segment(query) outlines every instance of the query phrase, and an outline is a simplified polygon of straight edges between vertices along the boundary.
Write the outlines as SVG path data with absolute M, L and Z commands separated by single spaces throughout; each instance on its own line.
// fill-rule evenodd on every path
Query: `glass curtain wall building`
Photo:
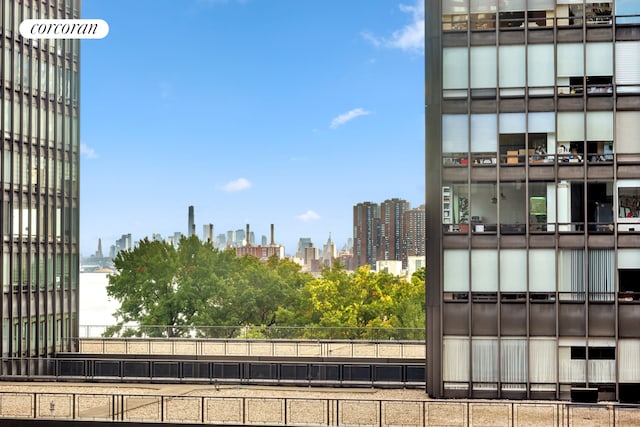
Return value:
M 521 398 L 566 399 L 584 389 L 602 399 L 640 401 L 640 183 L 640 1 L 529 0 L 440 0 L 426 2 L 427 232 L 427 392 L 433 397 Z
M 77 336 L 78 320 L 79 224 L 78 220 L 79 202 L 79 40 L 26 40 L 19 35 L 19 23 L 28 18 L 80 18 L 80 0 L 0 0 L 1 57 L 0 82 L 2 95 L 0 113 L 2 152 L 0 159 L 2 190 L 0 213 L 3 243 L 0 270 L 2 289 L 0 348 L 3 360 L 0 373 L 30 373 L 39 368 L 39 363 L 26 363 L 27 358 L 45 358 L 59 351 L 75 351 L 74 342 L 67 338 Z

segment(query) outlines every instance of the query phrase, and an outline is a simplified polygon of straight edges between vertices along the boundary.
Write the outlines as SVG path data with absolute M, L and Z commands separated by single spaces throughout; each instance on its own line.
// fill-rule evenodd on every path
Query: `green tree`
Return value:
M 151 241 L 145 238 L 132 250 L 119 252 L 114 262 L 117 273 L 110 275 L 106 293 L 120 302 L 121 306 L 114 314 L 119 320 L 119 324 L 107 333 L 116 333 L 124 323 L 135 322 L 145 325 L 171 325 L 180 326 L 183 322 L 181 296 L 177 285 L 178 263 L 177 251 L 170 245 L 164 242 L 156 241 Z M 172 328 L 167 331 L 168 336 L 179 335 L 179 329 Z M 149 335 L 160 335 L 159 331 L 149 330 Z
M 332 268 L 324 268 L 321 277 L 310 279 L 298 293 L 299 298 L 297 302 L 287 309 L 281 308 L 276 315 L 279 323 L 291 325 L 320 326 L 328 329 L 327 338 L 378 338 L 393 337 L 392 328 L 424 328 L 424 281 L 420 281 L 420 275 L 414 276 L 411 282 L 385 272 L 372 272 L 368 266 L 362 267 L 352 273 L 347 272 L 342 265 L 337 264 Z M 386 334 L 371 335 L 372 328 L 390 331 Z

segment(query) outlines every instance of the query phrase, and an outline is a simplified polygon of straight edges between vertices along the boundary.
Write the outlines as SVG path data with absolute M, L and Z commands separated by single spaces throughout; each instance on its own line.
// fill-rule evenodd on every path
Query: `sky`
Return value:
M 202 237 L 202 224 L 214 224 L 215 235 L 250 225 L 258 243 L 274 223 L 276 242 L 284 245 L 287 254 L 295 254 L 299 237 L 310 237 L 316 247 L 322 247 L 330 235 L 339 249 L 353 233 L 353 205 L 366 201 L 379 202 L 396 197 L 409 201 L 413 208 L 424 203 L 424 2 L 418 0 L 82 0 L 82 18 L 104 19 L 111 27 L 106 39 L 81 41 L 81 253 L 86 256 L 95 252 L 100 237 L 105 251 L 123 234 L 131 233 L 134 241 L 158 232 L 165 238 L 177 231 L 187 234 L 188 205 L 195 206 L 196 233 Z

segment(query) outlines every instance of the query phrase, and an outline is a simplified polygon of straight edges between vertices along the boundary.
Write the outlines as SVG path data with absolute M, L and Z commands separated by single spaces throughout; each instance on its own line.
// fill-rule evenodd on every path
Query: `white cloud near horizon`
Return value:
M 393 31 L 390 37 L 383 37 L 367 32 L 361 33 L 362 37 L 376 47 L 385 46 L 383 47 L 399 49 L 405 51 L 423 53 L 425 40 L 424 36 L 425 28 L 425 19 L 424 0 L 416 0 L 415 6 L 400 4 L 399 7 L 401 11 L 412 15 L 412 21 L 399 30 Z
M 244 178 L 237 178 L 239 179 L 235 180 L 229 182 L 223 186 L 223 190 L 229 192 L 233 192 L 242 191 L 247 189 L 251 187 L 251 185 L 252 185 L 250 181 Z
M 93 159 L 98 158 L 98 156 L 94 149 L 90 147 L 83 143 L 81 143 L 80 146 L 80 153 L 89 159 Z
M 332 121 L 330 127 L 332 130 L 360 116 L 368 115 L 372 113 L 361 108 L 357 108 L 351 110 L 336 117 Z
M 306 222 L 311 221 L 318 220 L 321 218 L 320 217 L 317 213 L 312 210 L 308 210 L 308 211 L 296 217 L 299 221 Z

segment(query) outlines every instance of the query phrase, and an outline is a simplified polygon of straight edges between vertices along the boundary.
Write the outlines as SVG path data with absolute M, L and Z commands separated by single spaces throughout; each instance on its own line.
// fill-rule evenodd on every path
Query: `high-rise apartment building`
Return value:
M 426 2 L 427 234 L 427 392 L 433 397 L 462 397 L 567 399 L 582 393 L 604 399 L 640 401 L 640 141 L 640 1 L 527 0 L 438 0 Z
M 403 215 L 403 232 L 402 245 L 403 265 L 407 267 L 408 257 L 415 256 L 424 257 L 426 253 L 425 249 L 426 237 L 425 206 L 422 205 L 417 208 L 408 210 Z
M 404 228 L 403 217 L 404 213 L 410 209 L 410 203 L 405 200 L 394 198 L 383 201 L 380 205 L 379 211 L 380 217 L 380 231 L 378 249 L 377 260 L 401 260 L 406 267 L 406 253 L 403 252 L 402 238 L 404 234 Z
M 379 242 L 379 233 L 380 223 L 379 208 L 378 204 L 370 202 L 363 202 L 354 206 L 353 211 L 354 230 L 353 234 L 354 246 L 354 264 L 356 268 L 365 265 L 375 266 L 377 258 L 377 249 Z
M 0 24 L 1 62 L 0 77 L 1 95 L 0 122 L 2 141 L 1 173 L 2 189 L 0 217 L 4 242 L 0 267 L 3 289 L 0 313 L 2 321 L 0 349 L 3 358 L 48 357 L 58 351 L 76 351 L 75 340 L 69 339 L 78 335 L 79 225 L 79 67 L 79 40 L 27 40 L 19 35 L 19 23 L 28 18 L 80 18 L 80 2 L 68 0 L 31 0 L 27 1 L 3 1 L 0 5 Z M 1 365 L 2 373 L 35 373 L 40 363 L 26 363 L 24 358 Z

